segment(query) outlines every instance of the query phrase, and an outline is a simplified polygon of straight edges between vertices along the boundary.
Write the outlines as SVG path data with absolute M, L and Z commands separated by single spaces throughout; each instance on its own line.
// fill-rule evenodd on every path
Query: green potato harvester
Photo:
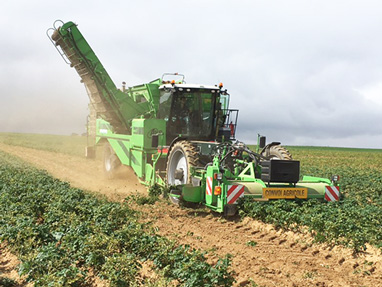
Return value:
M 186 83 L 184 75 L 166 73 L 160 78 L 145 84 L 129 87 L 124 82 L 121 88 L 117 88 L 98 58 L 79 30 L 76 24 L 72 22 L 65 23 L 58 20 L 46 33 L 65 61 L 76 70 L 85 86 L 90 102 L 90 109 L 94 112 L 96 120 L 93 130 L 87 132 L 95 134 L 95 143 L 87 148 L 87 156 L 94 156 L 96 145 L 104 145 L 104 170 L 108 177 L 112 179 L 120 164 L 131 167 L 141 182 L 149 186 L 158 185 L 171 187 L 169 197 L 175 203 L 183 202 L 201 203 L 217 212 L 231 215 L 235 213 L 237 204 L 242 197 L 250 197 L 254 200 L 264 201 L 282 199 L 316 199 L 330 201 L 339 200 L 340 195 L 337 175 L 330 179 L 308 176 L 300 176 L 300 162 L 292 159 L 291 154 L 277 142 L 266 144 L 265 137 L 259 135 L 255 150 L 249 149 L 247 145 L 236 139 L 238 110 L 229 108 L 230 95 L 221 83 L 217 85 L 191 84 Z

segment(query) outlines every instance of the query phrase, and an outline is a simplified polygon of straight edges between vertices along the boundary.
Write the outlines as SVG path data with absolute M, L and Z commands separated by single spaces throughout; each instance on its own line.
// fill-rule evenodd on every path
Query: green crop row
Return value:
M 330 178 L 334 174 L 340 175 L 340 189 L 343 195 L 342 201 L 330 203 L 315 201 L 282 201 L 260 202 L 242 201 L 241 216 L 249 216 L 273 224 L 279 228 L 290 229 L 299 229 L 303 226 L 307 226 L 317 241 L 344 245 L 352 247 L 356 252 L 366 248 L 366 242 L 382 249 L 382 150 L 370 150 L 335 148 L 292 147 L 288 149 L 292 152 L 294 159 L 301 160 L 301 174 Z
M 89 269 L 100 277 L 109 281 L 112 286 L 137 286 L 146 284 L 144 277 L 139 275 L 143 262 L 148 262 L 151 267 L 168 280 L 174 280 L 183 286 L 231 286 L 233 282 L 233 274 L 229 271 L 230 259 L 228 255 L 213 265 L 207 263 L 205 253 L 183 245 L 178 245 L 164 237 L 157 235 L 149 225 L 138 222 L 139 215 L 126 204 L 115 203 L 97 198 L 78 189 L 71 188 L 68 183 L 62 182 L 3 153 L 0 154 L 0 240 L 5 240 L 12 251 L 16 253 L 21 260 L 20 273 L 27 276 L 27 280 L 33 281 L 36 286 L 85 286 Z
M 344 199 L 342 202 L 325 203 L 314 200 L 300 202 L 281 200 L 269 202 L 255 202 L 248 200 L 243 201 L 240 211 L 241 215 L 255 218 L 274 225 L 279 228 L 296 231 L 300 231 L 302 226 L 306 226 L 315 238 L 316 242 L 324 242 L 335 245 L 339 244 L 350 247 L 357 251 L 366 250 L 366 242 L 381 248 L 382 246 L 382 232 L 381 228 L 382 220 L 382 209 L 381 202 L 377 205 L 362 204 L 355 199 Z

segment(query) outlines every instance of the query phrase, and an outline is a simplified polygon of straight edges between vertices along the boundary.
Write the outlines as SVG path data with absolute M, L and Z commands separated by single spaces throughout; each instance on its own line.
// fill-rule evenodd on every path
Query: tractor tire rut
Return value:
M 180 208 L 162 200 L 153 205 L 134 206 L 143 213 L 143 220 L 152 222 L 157 228 L 159 234 L 173 239 L 182 244 L 188 244 L 192 247 L 203 250 L 208 252 L 208 260 L 213 263 L 226 254 L 232 254 L 232 268 L 236 273 L 236 286 L 382 286 L 382 257 L 379 251 L 370 247 L 365 253 L 355 256 L 350 249 L 339 247 L 331 248 L 325 245 L 312 244 L 312 238 L 307 234 L 301 234 L 288 231 L 276 230 L 270 225 L 248 218 L 241 220 L 237 218 L 228 220 L 206 209 Z M 92 160 L 64 154 L 14 146 L 0 144 L 0 150 L 17 156 L 41 169 L 47 170 L 51 175 L 62 180 L 70 182 L 72 186 L 87 190 L 91 192 L 104 194 L 112 201 L 121 201 L 128 195 L 136 192 L 146 194 L 146 187 L 142 186 L 132 171 L 128 168 L 121 170 L 119 177 L 109 181 L 103 175 L 102 160 Z

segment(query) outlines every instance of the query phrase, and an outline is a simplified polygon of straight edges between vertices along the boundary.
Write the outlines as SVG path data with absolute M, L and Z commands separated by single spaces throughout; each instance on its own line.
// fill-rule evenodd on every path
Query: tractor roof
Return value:
M 179 83 L 173 84 L 167 83 L 160 86 L 159 89 L 169 89 L 174 88 L 193 89 L 203 89 L 214 90 L 218 90 L 221 89 L 217 86 L 209 85 L 191 84 L 187 84 L 183 83 L 184 84 Z

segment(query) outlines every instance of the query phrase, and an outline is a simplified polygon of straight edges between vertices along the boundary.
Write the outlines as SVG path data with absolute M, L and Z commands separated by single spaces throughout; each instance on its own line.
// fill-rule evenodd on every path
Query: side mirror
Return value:
M 261 149 L 265 147 L 266 143 L 266 137 L 264 136 L 260 136 L 259 143 L 259 148 L 261 148 Z

